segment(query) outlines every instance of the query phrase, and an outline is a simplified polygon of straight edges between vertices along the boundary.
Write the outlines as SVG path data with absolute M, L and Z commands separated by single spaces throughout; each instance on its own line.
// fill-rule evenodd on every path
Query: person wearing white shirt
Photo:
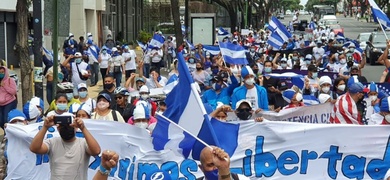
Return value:
M 103 80 L 108 72 L 107 70 L 108 68 L 108 64 L 109 60 L 111 57 L 112 56 L 108 53 L 107 52 L 107 47 L 103 46 L 102 51 L 100 55 L 98 60 L 100 69 L 100 72 L 101 74 Z
M 317 46 L 313 48 L 313 55 L 316 61 L 317 61 L 321 60 L 324 54 L 325 54 L 325 50 L 322 48 L 322 44 L 321 41 L 317 41 Z
M 163 55 L 163 53 L 162 49 L 157 47 L 153 47 L 149 54 L 149 56 L 151 60 L 151 66 L 157 69 L 158 72 L 160 72 L 161 63 Z
M 88 64 L 90 65 L 91 69 L 91 76 L 90 78 L 91 82 L 91 86 L 95 86 L 99 79 L 98 77 L 99 69 L 99 62 L 98 62 L 100 50 L 98 47 L 99 46 L 94 45 L 92 40 L 88 40 L 86 45 L 88 49 L 87 52 L 89 61 Z
M 333 39 L 334 41 L 335 37 L 335 34 L 333 30 L 334 29 L 331 29 L 329 35 L 328 34 L 328 39 Z
M 76 96 L 78 96 L 78 92 L 77 85 L 81 83 L 85 83 L 86 85 L 86 81 L 90 75 L 90 68 L 89 64 L 83 61 L 82 61 L 81 57 L 82 57 L 81 53 L 77 52 L 74 56 L 72 55 L 67 58 L 67 59 L 61 64 L 72 72 L 72 82 L 74 87 L 73 91 L 73 95 Z M 75 60 L 74 62 L 70 62 L 70 61 L 73 57 Z
M 149 89 L 160 88 L 164 87 L 168 81 L 169 80 L 165 77 L 160 75 L 160 74 L 157 69 L 153 68 L 152 68 L 150 72 L 150 78 L 144 78 L 148 80 L 147 81 L 146 84 Z
M 124 65 L 125 63 L 122 57 L 119 53 L 117 48 L 115 47 L 113 48 L 112 49 L 112 56 L 109 60 L 109 65 L 107 71 L 113 75 L 116 81 L 116 87 L 122 86 L 121 85 L 122 74 L 125 74 L 125 69 Z
M 125 46 L 124 51 L 122 54 L 122 56 L 125 62 L 125 73 L 126 81 L 130 76 L 131 74 L 136 72 L 136 64 L 137 58 L 136 54 L 134 50 L 130 50 L 129 46 Z

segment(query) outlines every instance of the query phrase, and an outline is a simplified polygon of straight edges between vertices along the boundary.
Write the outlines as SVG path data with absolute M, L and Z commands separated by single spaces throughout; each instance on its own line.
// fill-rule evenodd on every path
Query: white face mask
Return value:
M 328 93 L 330 89 L 330 87 L 325 87 L 323 88 L 322 89 L 322 90 L 324 93 Z
M 340 59 L 340 64 L 345 64 L 346 63 L 346 59 L 344 58 L 342 59 Z
M 137 122 L 139 123 L 134 123 L 135 126 L 140 128 L 145 129 L 148 127 L 148 123 L 144 122 Z
M 149 98 L 149 95 L 148 94 L 144 94 L 140 96 L 141 98 L 141 99 L 145 100 Z
M 255 82 L 254 78 L 250 78 L 246 80 L 245 79 L 245 83 L 248 85 L 253 85 Z
M 107 102 L 101 101 L 97 103 L 97 108 L 100 110 L 104 110 L 108 108 L 109 107 L 109 103 Z
M 35 118 L 34 120 L 28 121 L 27 120 L 27 124 L 32 124 L 36 123 L 37 120 Z
M 14 123 L 16 124 L 23 125 L 27 125 L 25 123 L 21 122 L 17 121 L 19 122 Z
M 385 116 L 385 120 L 388 122 L 390 122 L 390 114 L 388 114 Z
M 344 85 L 340 85 L 336 88 L 339 89 L 337 90 L 344 91 L 346 86 Z
M 375 95 L 371 95 L 373 96 L 369 96 L 369 97 L 371 100 L 372 101 L 376 101 L 377 100 L 377 96 Z

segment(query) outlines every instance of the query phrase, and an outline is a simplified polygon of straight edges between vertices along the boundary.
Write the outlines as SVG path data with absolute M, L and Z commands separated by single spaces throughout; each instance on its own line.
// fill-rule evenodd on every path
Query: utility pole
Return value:
M 42 31 L 42 0 L 34 0 L 33 3 L 33 19 L 34 41 L 33 45 L 34 59 L 34 88 L 35 96 L 39 97 L 39 98 L 43 99 L 43 82 L 42 53 L 42 38 L 43 40 Z
M 185 29 L 185 37 L 188 41 L 189 40 L 188 33 L 189 33 L 188 31 L 190 26 L 189 21 L 189 11 L 190 13 L 189 4 L 189 0 L 185 0 L 185 20 L 184 18 L 185 23 L 184 23 L 186 28 Z M 192 39 L 191 40 L 192 42 Z
M 52 36 L 53 42 L 52 40 L 53 56 L 53 78 L 54 76 L 53 83 L 53 89 L 52 96 L 53 100 L 56 95 L 57 86 L 58 80 L 58 1 L 60 0 L 54 0 L 53 6 L 54 16 L 53 31 Z

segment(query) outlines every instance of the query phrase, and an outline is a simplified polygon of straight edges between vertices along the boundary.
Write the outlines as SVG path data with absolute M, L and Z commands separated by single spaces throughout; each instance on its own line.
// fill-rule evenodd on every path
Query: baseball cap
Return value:
M 251 66 L 246 66 L 242 68 L 241 73 L 241 77 L 244 78 L 248 75 L 255 75 L 253 71 L 250 67 Z
M 17 119 L 22 120 L 24 120 L 25 122 L 26 118 L 26 117 L 24 113 L 17 109 L 15 109 L 11 110 L 8 114 L 8 122 L 12 122 L 12 121 Z
M 283 58 L 279 61 L 283 62 L 287 62 L 287 59 L 285 58 Z
M 23 107 L 23 112 L 26 117 L 27 120 L 28 118 L 28 120 L 37 118 L 40 114 L 40 112 L 37 106 L 33 103 L 31 103 L 31 101 L 27 102 Z
M 82 83 L 78 84 L 77 88 L 78 86 L 78 90 L 82 89 L 83 88 L 87 89 L 87 85 L 85 83 Z
M 362 93 L 360 92 L 364 93 L 362 92 L 366 93 L 370 90 L 366 88 L 365 89 L 362 83 L 358 82 L 356 83 L 354 83 L 349 86 L 349 90 L 348 90 L 349 92 L 354 94 L 355 93 Z
M 148 92 L 149 94 L 149 90 L 147 86 L 143 85 L 143 87 L 142 85 L 139 91 L 140 92 Z
M 305 57 L 305 60 L 312 60 L 312 55 L 311 54 L 307 54 Z
M 115 47 L 113 47 L 112 50 L 114 52 L 119 50 Z
M 332 85 L 332 81 L 329 76 L 322 76 L 319 80 L 319 84 L 320 86 L 326 83 Z
M 111 98 L 109 94 L 105 93 L 102 93 L 98 95 L 97 100 L 99 101 L 100 98 L 104 98 L 105 99 L 109 102 L 111 102 Z
M 319 102 L 322 104 L 324 103 L 332 97 L 328 94 L 321 93 L 318 97 Z
M 143 78 L 139 77 L 136 78 L 136 83 L 137 81 L 141 81 L 145 83 L 145 80 Z
M 291 103 L 291 99 L 293 98 L 296 93 L 294 90 L 290 89 L 286 90 L 285 90 L 282 95 L 283 98 L 286 102 Z
M 252 107 L 251 103 L 247 100 L 245 99 L 243 99 L 239 101 L 236 103 L 236 109 L 238 109 L 242 103 L 247 103 L 250 108 L 252 108 Z
M 351 70 L 359 70 L 359 67 L 355 65 L 354 64 L 351 68 Z
M 74 56 L 79 57 L 83 56 L 82 55 L 80 52 L 76 52 L 74 55 Z
M 378 92 L 378 88 L 376 84 L 374 83 L 376 82 L 371 82 L 369 86 L 370 93 L 371 92 Z

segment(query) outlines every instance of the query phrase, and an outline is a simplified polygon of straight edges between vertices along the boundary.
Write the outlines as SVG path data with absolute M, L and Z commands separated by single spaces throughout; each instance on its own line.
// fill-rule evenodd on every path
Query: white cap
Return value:
M 92 111 L 92 107 L 88 104 L 84 103 L 82 104 L 81 104 L 78 110 L 83 110 L 89 115 L 91 115 Z
M 78 89 L 78 90 L 82 88 L 86 88 L 87 90 L 87 85 L 84 83 L 79 83 L 77 87 Z
M 30 100 L 30 104 L 34 104 L 33 105 L 41 107 L 41 103 L 40 105 L 41 99 L 38 97 L 34 97 Z
M 319 80 L 319 84 L 320 86 L 326 83 L 332 85 L 332 81 L 330 77 L 328 76 L 322 76 Z
M 82 55 L 80 52 L 76 52 L 74 56 L 79 57 L 83 56 Z
M 119 50 L 115 47 L 113 47 L 112 50 L 114 52 Z
M 75 35 L 71 33 L 70 32 L 68 37 L 74 36 Z
M 331 98 L 331 96 L 327 94 L 321 93 L 318 97 L 319 102 L 322 104 L 324 103 Z
M 149 90 L 147 86 L 145 85 L 141 86 L 141 87 L 139 91 L 140 92 L 148 92 L 149 94 Z
M 148 106 L 143 103 L 137 103 L 135 109 L 134 108 L 133 118 L 134 120 L 139 119 L 148 119 L 150 118 L 150 114 Z
M 312 55 L 311 54 L 307 54 L 305 57 L 305 59 L 309 59 L 312 60 Z
M 236 103 L 236 109 L 240 107 L 239 106 L 243 103 L 247 103 L 251 109 L 252 107 L 251 103 L 247 100 L 245 99 L 243 99 L 239 101 Z
M 92 33 L 88 32 L 87 34 L 87 38 L 88 37 L 92 36 Z

